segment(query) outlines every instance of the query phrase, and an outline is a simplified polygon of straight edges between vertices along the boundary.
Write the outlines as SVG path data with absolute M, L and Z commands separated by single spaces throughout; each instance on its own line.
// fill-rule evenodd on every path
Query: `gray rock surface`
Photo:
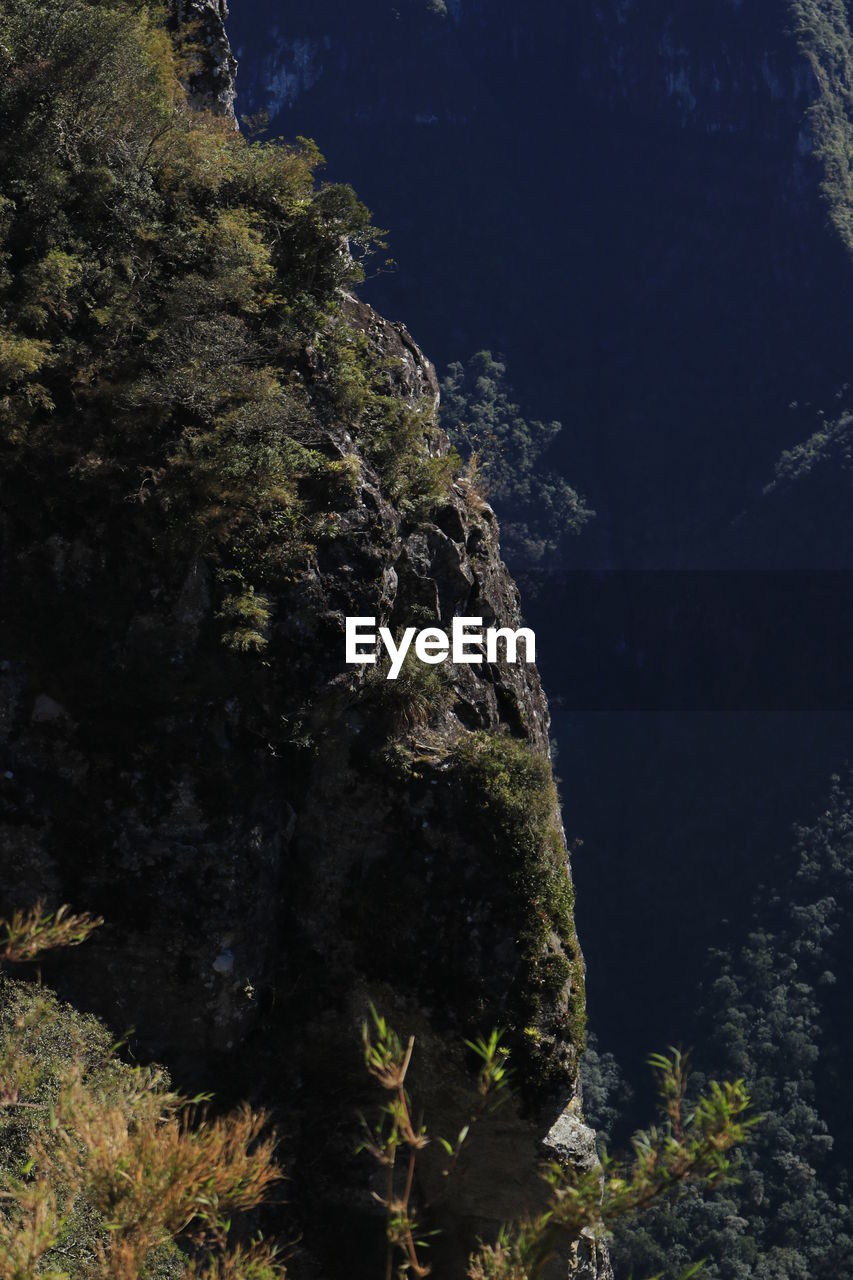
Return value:
M 197 105 L 234 120 L 235 82 L 237 63 L 232 51 L 225 28 L 228 11 L 226 0 L 171 0 L 176 26 L 183 34 L 189 56 L 189 72 L 187 84 L 191 99 Z

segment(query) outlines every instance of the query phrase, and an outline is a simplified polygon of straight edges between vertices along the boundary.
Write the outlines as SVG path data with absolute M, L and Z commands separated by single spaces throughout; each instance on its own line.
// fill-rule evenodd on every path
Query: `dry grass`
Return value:
M 198 1280 L 280 1280 L 285 1272 L 272 1247 L 259 1240 L 248 1247 L 232 1244 L 232 1217 L 259 1206 L 283 1177 L 275 1161 L 276 1138 L 263 1114 L 244 1105 L 227 1115 L 211 1116 L 204 1109 L 205 1098 L 190 1100 L 173 1091 L 160 1068 L 132 1068 L 118 1061 L 102 1026 L 61 1006 L 49 992 L 7 981 L 0 992 L 0 1214 L 0 1276 L 5 1280 L 68 1280 L 69 1276 L 98 1280 L 134 1280 L 155 1275 L 154 1263 L 167 1259 L 170 1274 Z M 61 910 L 51 916 L 40 906 L 0 924 L 5 942 L 0 955 L 29 960 L 46 947 L 80 942 L 99 922 Z M 192 1247 L 193 1261 L 182 1256 L 181 1246 Z

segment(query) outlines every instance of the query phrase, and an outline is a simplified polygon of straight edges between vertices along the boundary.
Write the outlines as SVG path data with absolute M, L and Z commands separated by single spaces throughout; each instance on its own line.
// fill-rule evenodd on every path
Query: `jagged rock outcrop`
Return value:
M 235 82 L 237 64 L 226 33 L 225 22 L 228 17 L 227 0 L 171 0 L 175 26 L 186 46 L 189 56 L 186 87 L 191 100 L 198 106 L 234 120 Z
M 77 1 L 40 17 L 22 5 L 4 26 L 3 109 L 16 126 L 3 135 L 0 597 L 6 602 L 0 633 L 0 918 L 43 898 L 103 916 L 92 944 L 44 962 L 44 977 L 80 1010 L 99 1013 L 136 1059 L 164 1061 L 181 1089 L 209 1088 L 274 1110 L 291 1179 L 287 1205 L 273 1210 L 268 1233 L 301 1243 L 288 1264 L 292 1278 L 376 1276 L 386 1253 L 386 1221 L 375 1197 L 376 1164 L 357 1154 L 361 1123 L 380 1103 L 362 1057 L 361 1024 L 373 1002 L 416 1047 L 408 1082 L 433 1135 L 456 1135 L 476 1113 L 448 1195 L 438 1142 L 423 1152 L 413 1193 L 438 1235 L 436 1273 L 462 1276 L 475 1239 L 543 1203 L 543 1138 L 558 1123 L 565 1159 L 590 1145 L 579 1115 L 578 1062 L 584 1035 L 584 969 L 574 925 L 572 879 L 549 756 L 549 714 L 535 667 L 485 652 L 481 664 L 433 667 L 412 658 L 392 682 L 383 664 L 346 664 L 345 619 L 370 615 L 396 632 L 466 616 L 513 627 L 521 620 L 518 590 L 501 559 L 496 517 L 438 425 L 437 375 L 403 325 L 388 323 L 349 291 L 377 237 L 350 189 L 316 182 L 312 147 L 253 146 L 211 113 L 189 109 L 175 84 L 228 112 L 230 69 L 218 7 L 183 9 L 172 55 L 161 12 L 122 10 L 103 31 L 99 9 Z M 477 1110 L 477 1061 L 464 1039 L 504 1027 L 515 1068 L 514 1097 L 493 1117 Z

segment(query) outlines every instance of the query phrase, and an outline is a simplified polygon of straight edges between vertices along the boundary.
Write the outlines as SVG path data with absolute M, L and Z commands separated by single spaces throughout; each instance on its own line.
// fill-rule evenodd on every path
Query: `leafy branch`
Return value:
M 87 913 L 73 914 L 67 905 L 60 906 L 55 913 L 46 912 L 44 902 L 40 902 L 26 911 L 16 910 L 8 920 L 0 918 L 0 959 L 10 962 L 29 961 L 42 952 L 51 949 L 78 945 L 87 940 L 94 930 L 103 924 L 103 918 L 91 916 Z
M 359 1150 L 366 1151 L 387 1171 L 385 1195 L 374 1195 L 386 1212 L 386 1280 L 392 1280 L 395 1257 L 399 1257 L 398 1273 L 426 1277 L 431 1269 L 420 1257 L 428 1242 L 417 1237 L 422 1234 L 412 1203 L 418 1154 L 431 1142 L 420 1118 L 416 1124 L 412 1121 L 411 1102 L 405 1083 L 415 1044 L 414 1035 L 404 1043 L 371 1003 L 370 1010 L 372 1025 L 365 1021 L 363 1027 L 365 1065 L 372 1076 L 391 1097 L 380 1109 L 378 1119 L 372 1126 L 363 1120 L 364 1134 Z M 485 1114 L 500 1105 L 509 1083 L 508 1051 L 501 1043 L 501 1031 L 493 1030 L 488 1037 L 465 1042 L 480 1060 L 476 1099 L 470 1115 L 453 1142 L 440 1137 L 437 1142 L 451 1159 L 441 1174 L 448 1179 L 455 1170 L 472 1126 Z M 404 1166 L 398 1166 L 398 1152 L 403 1154 Z
M 711 1084 L 691 1108 L 686 1102 L 687 1062 L 680 1052 L 672 1049 L 669 1056 L 655 1054 L 648 1060 L 657 1073 L 662 1122 L 634 1135 L 632 1157 L 624 1161 L 607 1161 L 588 1169 L 566 1168 L 556 1162 L 546 1166 L 543 1176 L 550 1190 L 548 1208 L 513 1227 L 503 1228 L 495 1244 L 484 1244 L 470 1260 L 469 1280 L 537 1280 L 560 1248 L 587 1234 L 601 1240 L 613 1222 L 642 1212 L 665 1195 L 690 1182 L 713 1186 L 732 1179 L 732 1150 L 744 1143 L 760 1118 L 749 1114 L 750 1099 L 742 1080 Z
M 0 1123 L 4 1139 L 19 1147 L 14 1157 L 0 1163 L 0 1274 L 7 1280 L 67 1280 L 70 1272 L 53 1268 L 55 1259 L 63 1263 L 82 1221 L 91 1223 L 85 1242 L 86 1274 L 94 1280 L 137 1280 L 155 1255 L 180 1258 L 186 1280 L 284 1280 L 276 1246 L 257 1237 L 248 1246 L 230 1245 L 232 1215 L 256 1208 L 284 1176 L 274 1160 L 276 1140 L 265 1115 L 246 1106 L 214 1118 L 198 1109 L 210 1095 L 188 1098 L 171 1090 L 162 1070 L 130 1067 L 118 1062 L 103 1030 L 92 1043 L 91 1024 L 60 1008 L 49 992 L 10 982 L 3 987 L 11 1005 L 0 1028 Z M 81 944 L 102 921 L 87 914 L 72 914 L 65 906 L 50 914 L 41 903 L 0 922 L 0 960 L 29 960 L 48 948 Z M 185 1259 L 177 1250 L 181 1242 L 193 1245 L 193 1259 Z

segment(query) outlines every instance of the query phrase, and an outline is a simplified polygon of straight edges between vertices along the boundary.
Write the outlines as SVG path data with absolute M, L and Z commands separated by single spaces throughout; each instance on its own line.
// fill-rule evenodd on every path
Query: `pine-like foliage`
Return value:
M 796 829 L 792 875 L 782 891 L 766 892 L 757 906 L 757 923 L 739 948 L 715 957 L 705 1005 L 703 1054 L 721 1070 L 742 1076 L 764 1120 L 744 1154 L 737 1182 L 709 1202 L 694 1193 L 619 1230 L 617 1237 L 617 1275 L 659 1273 L 674 1278 L 689 1259 L 704 1255 L 708 1280 L 846 1280 L 853 1275 L 853 1207 L 843 1168 L 849 1163 L 849 1036 L 846 1016 L 847 1002 L 838 979 L 849 970 L 853 938 L 853 801 L 850 788 L 835 777 L 826 808 L 812 826 Z
M 562 476 L 549 469 L 544 459 L 549 448 L 561 431 L 561 423 L 525 419 L 507 380 L 505 363 L 485 350 L 474 354 L 466 364 L 452 362 L 442 382 L 442 422 L 463 457 L 474 467 L 487 494 L 495 504 L 501 519 L 502 543 L 513 570 L 534 567 L 556 551 L 567 535 L 577 533 L 596 515 Z

